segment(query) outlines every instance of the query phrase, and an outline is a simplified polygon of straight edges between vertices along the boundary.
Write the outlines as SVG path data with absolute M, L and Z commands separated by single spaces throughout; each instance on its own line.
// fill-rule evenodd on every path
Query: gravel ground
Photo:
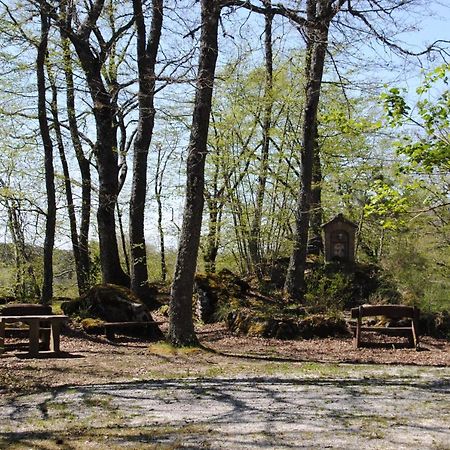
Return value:
M 0 449 L 114 449 L 119 448 L 168 449 L 183 448 L 242 449 L 287 448 L 450 449 L 450 361 L 449 342 L 423 338 L 422 351 L 395 348 L 353 349 L 351 339 L 326 339 L 307 341 L 278 341 L 230 335 L 220 324 L 199 329 L 199 336 L 206 349 L 174 349 L 164 345 L 122 338 L 112 343 L 102 338 L 89 338 L 70 331 L 62 338 L 62 349 L 66 351 L 60 358 L 30 359 L 10 351 L 0 358 Z
M 0 421 L 0 444 L 7 448 L 65 448 L 69 449 L 140 448 L 286 449 L 290 448 L 393 449 L 450 449 L 450 370 L 445 368 L 409 368 L 400 375 L 397 367 L 373 367 L 369 369 L 350 365 L 339 368 L 337 377 L 314 377 L 284 376 L 235 378 L 155 380 L 140 382 L 99 384 L 88 386 L 68 386 L 38 393 L 12 396 L 1 400 Z

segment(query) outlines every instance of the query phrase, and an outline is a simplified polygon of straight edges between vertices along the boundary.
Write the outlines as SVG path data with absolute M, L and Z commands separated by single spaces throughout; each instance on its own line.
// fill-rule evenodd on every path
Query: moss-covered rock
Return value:
M 197 274 L 195 278 L 195 293 L 194 304 L 197 317 L 205 323 L 211 323 L 223 319 L 231 308 L 245 305 L 247 300 L 246 296 L 250 288 L 248 283 L 227 269 L 224 269 L 216 274 Z
M 149 310 L 145 304 L 130 290 L 124 287 L 111 284 L 104 284 L 92 287 L 85 295 L 79 298 L 63 303 L 61 307 L 65 314 L 75 318 L 81 319 L 81 323 L 84 329 L 89 332 L 94 334 L 104 332 L 103 322 L 141 322 L 143 323 L 152 322 L 152 318 Z M 163 335 L 155 323 L 150 326 L 131 328 L 133 327 L 118 328 L 119 333 L 150 338 L 161 339 Z
M 111 284 L 95 285 L 82 297 L 66 302 L 62 303 L 61 307 L 65 314 L 81 318 L 97 318 L 109 322 L 142 321 L 148 321 L 152 319 L 149 310 L 135 294 L 127 288 L 120 286 Z
M 447 310 L 435 313 L 421 313 L 419 324 L 419 333 L 424 334 L 438 338 L 450 339 L 450 314 Z
M 200 318 L 207 323 L 225 318 L 229 328 L 233 331 L 253 336 L 287 339 L 301 337 L 306 338 L 348 335 L 347 325 L 341 314 L 344 310 L 361 304 L 373 302 L 380 303 L 400 302 L 400 293 L 395 285 L 378 266 L 366 264 L 323 263 L 320 258 L 308 259 L 306 275 L 307 291 L 302 303 L 288 302 L 277 289 L 268 290 L 264 289 L 264 296 L 257 287 L 251 288 L 250 284 L 228 271 L 223 271 L 215 275 L 196 275 L 196 305 Z M 280 261 L 274 273 L 276 279 L 282 271 L 284 261 Z M 264 287 L 270 286 L 272 281 L 264 280 Z
M 305 317 L 298 322 L 298 336 L 306 339 L 315 337 L 319 337 L 323 338 L 326 337 L 347 336 L 351 334 L 344 318 L 340 316 L 320 314 L 313 314 Z
M 250 310 L 244 310 L 242 311 L 230 313 L 227 319 L 228 326 L 232 331 L 252 336 L 268 338 L 287 339 L 295 338 L 298 334 L 298 327 L 295 319 L 269 317 L 267 316 L 259 316 Z
M 88 334 L 100 335 L 104 334 L 104 325 L 103 327 L 104 322 L 103 320 L 90 318 L 82 319 L 80 323 L 82 327 Z
M 249 309 L 230 313 L 227 319 L 228 326 L 232 331 L 248 335 L 267 338 L 288 339 L 303 338 L 307 339 L 315 337 L 348 336 L 349 332 L 346 322 L 342 316 L 317 314 L 300 317 L 275 317 L 259 315 Z

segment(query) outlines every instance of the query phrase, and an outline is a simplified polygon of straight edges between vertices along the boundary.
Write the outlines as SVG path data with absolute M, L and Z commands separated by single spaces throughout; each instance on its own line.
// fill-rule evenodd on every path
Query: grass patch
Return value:
M 148 351 L 153 354 L 159 356 L 182 356 L 198 354 L 203 352 L 202 348 L 196 347 L 176 347 L 166 342 L 163 341 L 152 344 L 148 347 Z
M 209 429 L 207 424 L 197 424 L 153 426 L 133 427 L 117 424 L 112 426 L 104 426 L 96 428 L 75 427 L 69 430 L 61 431 L 41 432 L 37 431 L 22 433 L 11 433 L 9 437 L 0 439 L 0 448 L 7 448 L 11 450 L 20 450 L 34 448 L 46 450 L 61 450 L 65 449 L 76 450 L 85 450 L 89 449 L 102 450 L 109 450 L 123 447 L 137 449 L 166 450 L 185 448 L 187 443 L 189 448 L 212 448 L 205 440 L 206 435 L 211 436 L 213 430 Z
M 93 408 L 111 409 L 112 410 L 117 409 L 117 407 L 114 407 L 112 404 L 111 398 L 106 396 L 98 397 L 100 396 L 97 396 L 93 397 L 83 398 L 83 402 L 86 407 Z

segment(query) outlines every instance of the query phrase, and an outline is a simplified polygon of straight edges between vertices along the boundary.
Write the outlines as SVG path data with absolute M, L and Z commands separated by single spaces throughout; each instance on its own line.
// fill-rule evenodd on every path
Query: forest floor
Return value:
M 89 337 L 73 331 L 62 337 L 62 355 L 57 358 L 30 359 L 22 354 L 7 351 L 0 359 L 0 448 L 80 449 L 151 448 L 164 449 L 187 448 L 240 449 L 263 448 L 378 448 L 417 448 L 450 449 L 450 342 L 423 337 L 420 351 L 390 347 L 353 349 L 351 338 L 282 341 L 233 335 L 221 324 L 199 327 L 198 334 L 204 349 L 174 349 L 167 345 L 122 337 L 110 342 L 102 337 Z

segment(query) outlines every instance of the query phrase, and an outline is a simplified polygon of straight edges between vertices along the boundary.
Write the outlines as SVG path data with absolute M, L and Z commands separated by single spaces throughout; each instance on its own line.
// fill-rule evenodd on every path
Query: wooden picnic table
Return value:
M 39 346 L 39 341 L 40 331 L 47 329 L 48 325 L 50 325 L 50 334 L 48 342 L 45 343 L 46 350 L 49 350 L 54 353 L 60 352 L 60 333 L 62 325 L 69 317 L 65 315 L 0 315 L 0 355 L 5 349 L 5 337 L 6 323 L 13 323 L 20 322 L 29 326 L 29 355 L 34 357 L 40 355 Z

